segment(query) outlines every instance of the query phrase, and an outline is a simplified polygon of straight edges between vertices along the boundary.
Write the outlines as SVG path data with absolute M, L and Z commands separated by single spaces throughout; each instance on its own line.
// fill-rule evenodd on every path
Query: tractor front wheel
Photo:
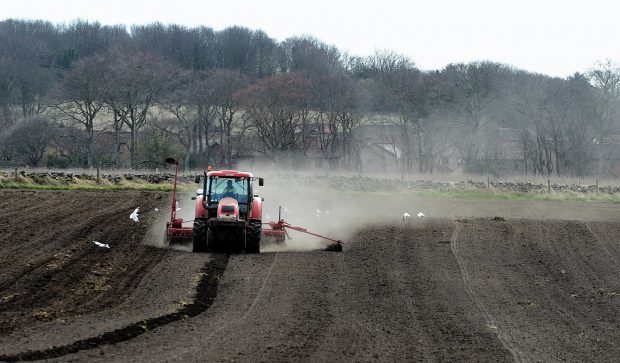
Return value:
M 262 224 L 260 220 L 252 220 L 247 228 L 246 235 L 246 244 L 245 253 L 260 253 L 260 244 Z

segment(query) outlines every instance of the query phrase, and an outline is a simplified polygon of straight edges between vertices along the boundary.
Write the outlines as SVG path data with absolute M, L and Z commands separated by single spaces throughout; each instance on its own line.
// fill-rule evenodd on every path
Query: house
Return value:
M 487 164 L 488 168 L 492 171 L 498 174 L 516 174 L 525 173 L 527 166 L 525 156 L 524 145 L 523 130 L 502 127 L 498 127 L 494 133 L 486 139 L 486 143 L 480 153 L 478 160 Z
M 403 131 L 403 126 L 394 124 L 373 124 L 371 125 L 360 125 L 353 131 L 354 139 L 359 148 L 360 173 L 397 173 L 399 170 L 399 164 L 403 157 L 403 141 L 402 137 Z
M 589 162 L 587 170 L 595 174 L 601 173 L 602 175 L 614 177 L 620 177 L 620 134 L 612 134 L 602 138 L 602 142 L 595 138 L 592 140 L 593 148 L 593 152 L 592 157 Z

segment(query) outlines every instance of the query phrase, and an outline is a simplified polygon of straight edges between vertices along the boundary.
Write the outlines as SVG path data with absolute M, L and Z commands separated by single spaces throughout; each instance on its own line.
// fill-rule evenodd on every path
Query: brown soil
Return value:
M 265 253 L 258 255 L 214 256 L 146 246 L 142 237 L 159 216 L 153 208 L 165 206 L 167 198 L 158 193 L 134 192 L 44 192 L 0 191 L 0 360 L 41 359 L 98 361 L 294 361 L 398 361 L 427 360 L 450 361 L 613 361 L 620 353 L 620 333 L 616 328 L 620 319 L 620 247 L 617 242 L 620 226 L 615 205 L 547 202 L 485 202 L 417 200 L 416 206 L 431 217 L 400 222 L 393 211 L 405 210 L 406 200 L 382 206 L 372 200 L 373 212 L 361 208 L 370 201 L 357 199 L 359 212 L 342 215 L 334 208 L 332 220 L 342 218 L 348 226 L 359 225 L 372 214 L 386 214 L 349 235 L 343 254 L 318 251 Z M 111 244 L 110 253 L 96 252 L 92 240 Z M 140 224 L 127 217 L 137 205 L 142 212 Z

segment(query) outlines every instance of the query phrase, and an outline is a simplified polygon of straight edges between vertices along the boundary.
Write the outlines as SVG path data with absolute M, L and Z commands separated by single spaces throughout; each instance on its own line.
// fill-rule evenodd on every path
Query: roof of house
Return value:
M 401 150 L 394 144 L 392 143 L 376 143 L 378 144 L 374 144 L 390 153 L 390 154 L 394 156 L 398 159 L 400 159 L 402 154 Z

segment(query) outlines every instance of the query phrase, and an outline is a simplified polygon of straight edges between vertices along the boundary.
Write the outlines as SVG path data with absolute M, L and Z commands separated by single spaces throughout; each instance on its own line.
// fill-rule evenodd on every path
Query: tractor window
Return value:
M 211 196 L 211 202 L 217 202 L 225 197 L 231 197 L 236 199 L 240 203 L 248 203 L 249 185 L 247 178 L 236 178 L 214 177 L 209 179 L 208 183 L 210 184 Z

